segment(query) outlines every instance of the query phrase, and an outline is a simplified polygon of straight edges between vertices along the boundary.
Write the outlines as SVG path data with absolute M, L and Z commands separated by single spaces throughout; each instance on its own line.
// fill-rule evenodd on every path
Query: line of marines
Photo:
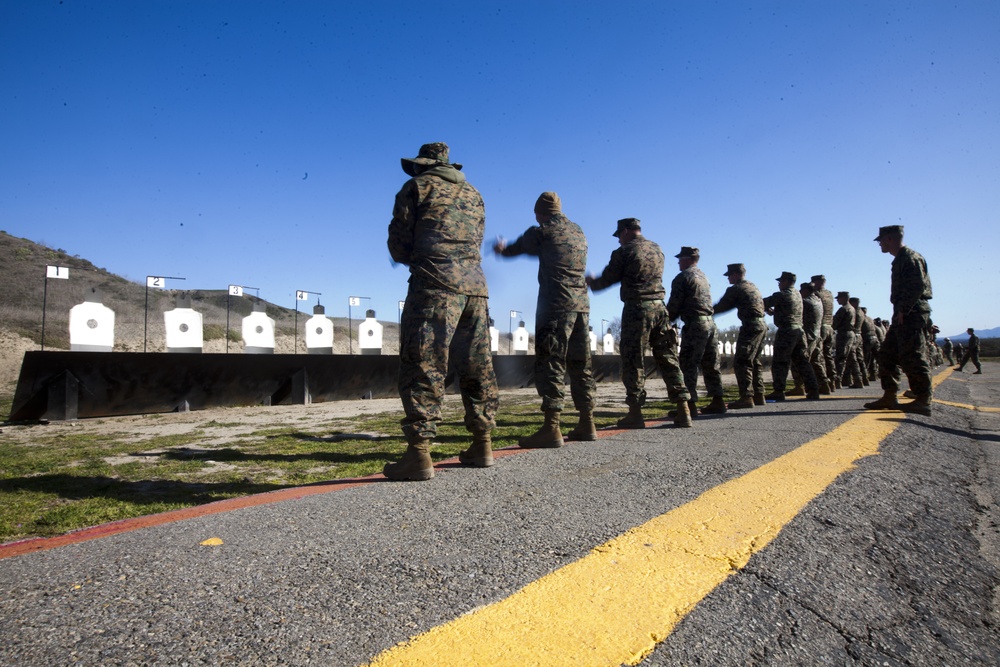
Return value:
M 902 226 L 882 227 L 877 238 L 883 252 L 892 254 L 892 321 L 873 320 L 847 292 L 837 293 L 838 310 L 821 274 L 796 287 L 796 275 L 785 271 L 777 278 L 778 290 L 765 298 L 747 278 L 744 264 L 729 264 L 725 273 L 730 285 L 720 300 L 713 305 L 708 277 L 699 269 L 700 250 L 685 245 L 676 256 L 679 272 L 666 290 L 663 281 L 665 255 L 657 244 L 644 236 L 638 218 L 622 218 L 613 233 L 620 243 L 600 275 L 586 274 L 587 240 L 581 228 L 564 214 L 558 194 L 544 191 L 533 206 L 536 223 L 510 244 L 499 237 L 492 249 L 500 257 L 537 256 L 539 289 L 536 310 L 535 383 L 542 402 L 543 426 L 518 442 L 524 448 L 555 448 L 565 443 L 560 419 L 565 407 L 564 378 L 569 375 L 570 398 L 580 418 L 566 437 L 589 442 L 597 438 L 594 416 L 596 389 L 590 357 L 589 294 L 618 285 L 623 304 L 620 342 L 621 374 L 628 411 L 616 424 L 623 429 L 645 428 L 645 351 L 649 349 L 675 409 L 670 414 L 676 427 L 691 427 L 697 414 L 722 414 L 731 409 L 747 409 L 797 394 L 813 401 L 840 388 L 860 388 L 879 376 L 885 395 L 864 407 L 930 413 L 930 372 L 925 343 L 930 331 L 931 286 L 923 257 L 902 245 Z M 401 158 L 402 169 L 411 177 L 397 194 L 387 235 L 391 259 L 410 268 L 409 287 L 401 319 L 399 391 L 405 414 L 401 425 L 409 446 L 399 462 L 387 464 L 382 473 L 392 480 L 427 480 L 435 475 L 429 449 L 440 420 L 449 358 L 457 373 L 471 445 L 459 454 L 460 463 L 479 468 L 493 465 L 491 434 L 500 400 L 490 352 L 488 293 L 480 258 L 486 220 L 482 197 L 461 172 L 462 165 L 450 163 L 446 143 L 423 144 L 416 158 Z M 723 399 L 715 315 L 735 309 L 741 323 L 733 364 L 740 398 L 727 404 Z M 765 315 L 773 316 L 776 328 L 772 366 L 773 392 L 765 396 L 761 360 L 767 330 Z M 909 404 L 896 402 L 901 370 L 907 374 L 914 399 Z M 699 372 L 711 402 L 699 409 L 696 404 Z M 790 372 L 795 386 L 785 392 Z

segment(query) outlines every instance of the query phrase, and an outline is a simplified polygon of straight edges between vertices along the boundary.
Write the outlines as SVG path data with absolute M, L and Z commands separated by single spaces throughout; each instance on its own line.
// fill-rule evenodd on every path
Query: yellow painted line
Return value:
M 979 406 L 954 402 L 942 400 L 934 398 L 932 402 L 965 409 L 989 413 L 1000 413 L 1000 407 Z M 932 382 L 935 387 L 952 375 L 954 369 L 949 367 L 933 378 Z
M 867 412 L 749 473 L 710 490 L 693 501 L 652 520 L 592 550 L 588 555 L 543 577 L 502 601 L 480 608 L 385 651 L 369 664 L 373 667 L 405 666 L 486 665 L 491 667 L 556 666 L 617 666 L 637 664 L 667 637 L 696 604 L 770 542 L 790 520 L 860 458 L 877 453 L 879 445 L 903 419 L 883 412 Z
M 942 400 L 934 398 L 932 402 L 955 407 L 970 410 L 991 413 L 1000 413 L 1000 407 L 979 406 Z

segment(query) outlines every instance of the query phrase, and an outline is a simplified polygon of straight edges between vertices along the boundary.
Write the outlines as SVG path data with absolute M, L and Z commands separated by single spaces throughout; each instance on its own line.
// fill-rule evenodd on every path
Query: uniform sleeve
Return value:
M 922 257 L 909 255 L 901 267 L 898 285 L 892 285 L 897 290 L 893 302 L 896 313 L 908 314 L 912 311 L 919 301 L 931 299 L 932 294 L 931 285 L 925 262 Z
M 714 306 L 713 311 L 716 314 L 725 313 L 737 307 L 737 298 L 735 286 L 729 286 L 717 304 Z
M 624 261 L 621 249 L 619 248 L 612 253 L 609 263 L 598 277 L 593 280 L 590 286 L 593 292 L 599 291 L 607 288 L 617 283 L 621 282 L 624 269 Z
M 387 246 L 393 261 L 406 265 L 410 263 L 413 250 L 416 218 L 416 192 L 412 181 L 408 181 L 396 196 L 393 212 L 393 217 L 389 225 Z
M 669 320 L 672 321 L 678 317 L 684 304 L 687 293 L 687 286 L 683 272 L 677 275 L 672 281 L 669 299 L 666 305 Z
M 541 243 L 542 239 L 541 228 L 537 226 L 532 226 L 525 231 L 515 242 L 507 246 L 501 253 L 502 256 L 511 257 L 526 254 L 534 256 L 538 256 L 541 251 Z

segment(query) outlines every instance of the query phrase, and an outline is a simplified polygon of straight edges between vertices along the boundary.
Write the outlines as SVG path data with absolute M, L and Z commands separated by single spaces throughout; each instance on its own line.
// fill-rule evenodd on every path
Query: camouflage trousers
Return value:
M 441 413 L 450 358 L 457 375 L 465 412 L 465 427 L 472 433 L 491 432 L 495 425 L 495 417 L 499 404 L 499 394 L 491 357 L 487 298 L 462 295 L 443 290 L 417 288 L 410 286 L 401 319 L 399 391 L 405 414 L 401 423 L 408 442 L 434 438 Z
M 694 319 L 684 324 L 681 340 L 678 360 L 686 387 L 690 395 L 690 400 L 698 399 L 697 388 L 699 369 L 704 377 L 707 395 L 711 397 L 722 397 L 723 391 L 719 363 L 717 327 L 712 317 L 705 319 Z
M 847 372 L 851 375 L 843 379 L 844 383 L 856 384 L 863 383 L 864 363 L 863 340 L 859 332 L 855 331 L 853 344 L 851 348 L 847 362 Z M 854 369 L 857 369 L 855 374 Z
M 816 337 L 812 338 L 806 333 L 806 352 L 809 363 L 814 372 L 818 385 L 825 385 L 828 381 L 826 371 L 825 357 L 823 356 L 822 341 L 821 337 Z M 796 387 L 801 387 L 803 384 L 803 378 L 796 368 L 792 365 L 791 372 Z
M 571 396 L 575 408 L 581 412 L 593 412 L 596 393 L 596 386 L 593 375 L 589 339 L 589 314 L 585 312 L 552 313 L 539 323 L 536 331 L 534 372 L 537 391 L 542 400 L 542 411 L 563 411 L 565 396 L 563 387 L 567 372 L 570 379 Z
M 744 322 L 739 329 L 734 359 L 734 371 L 739 392 L 741 397 L 751 397 L 755 394 L 764 394 L 763 366 L 762 357 L 767 328 L 763 318 L 748 322 Z
M 786 327 L 777 329 L 774 340 L 774 349 L 772 361 L 772 380 L 775 392 L 784 393 L 790 366 L 794 365 L 797 372 L 802 379 L 807 392 L 816 392 L 818 388 L 816 376 L 808 358 L 805 334 L 801 328 L 790 328 Z
M 910 390 L 919 395 L 931 396 L 931 369 L 925 344 L 926 330 L 929 326 L 929 314 L 921 313 L 911 313 L 900 323 L 893 321 L 880 348 L 879 365 L 879 377 L 884 391 L 896 393 L 899 389 L 899 368 L 907 376 Z
M 831 382 L 836 375 L 836 338 L 832 326 L 828 324 L 822 324 L 820 336 L 821 357 L 825 366 L 825 375 Z
M 878 357 L 881 344 L 876 336 L 871 336 L 866 339 L 865 354 L 865 367 L 862 372 L 868 376 L 869 380 L 873 380 L 878 377 Z
M 852 383 L 854 378 L 860 376 L 860 370 L 853 352 L 855 344 L 855 335 L 853 331 L 839 331 L 836 335 L 836 378 L 840 378 L 845 385 Z
M 623 308 L 620 350 L 622 380 L 626 390 L 626 404 L 643 406 L 646 398 L 645 384 L 644 351 L 647 346 L 651 348 L 656 365 L 666 385 L 670 402 L 689 400 L 690 396 L 684 384 L 677 357 L 677 331 L 670 326 L 667 310 L 662 300 L 639 301 L 631 300 L 625 302 Z
M 979 371 L 981 371 L 981 365 L 979 357 L 979 350 L 966 350 L 960 363 L 959 364 L 959 368 L 964 370 L 964 366 L 971 361 L 975 368 Z
M 952 350 L 942 350 L 943 357 L 946 359 L 949 366 L 955 365 L 954 358 L 953 360 Z

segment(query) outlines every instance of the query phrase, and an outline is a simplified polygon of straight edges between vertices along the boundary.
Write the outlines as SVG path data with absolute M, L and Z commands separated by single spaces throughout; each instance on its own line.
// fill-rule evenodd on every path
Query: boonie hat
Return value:
M 701 256 L 698 248 L 692 247 L 682 246 L 681 250 L 679 254 L 675 255 L 675 258 L 692 258 L 697 259 Z
M 449 157 L 449 148 L 445 142 L 435 142 L 422 145 L 419 150 L 418 156 L 414 158 L 401 158 L 401 165 L 404 172 L 411 176 L 415 175 L 414 165 L 417 164 L 425 166 L 447 165 Z M 462 164 L 452 164 L 455 169 L 462 170 Z
M 797 277 L 794 273 L 783 271 L 780 277 L 776 278 L 776 281 L 780 281 L 787 280 L 791 281 L 792 283 L 796 282 Z

